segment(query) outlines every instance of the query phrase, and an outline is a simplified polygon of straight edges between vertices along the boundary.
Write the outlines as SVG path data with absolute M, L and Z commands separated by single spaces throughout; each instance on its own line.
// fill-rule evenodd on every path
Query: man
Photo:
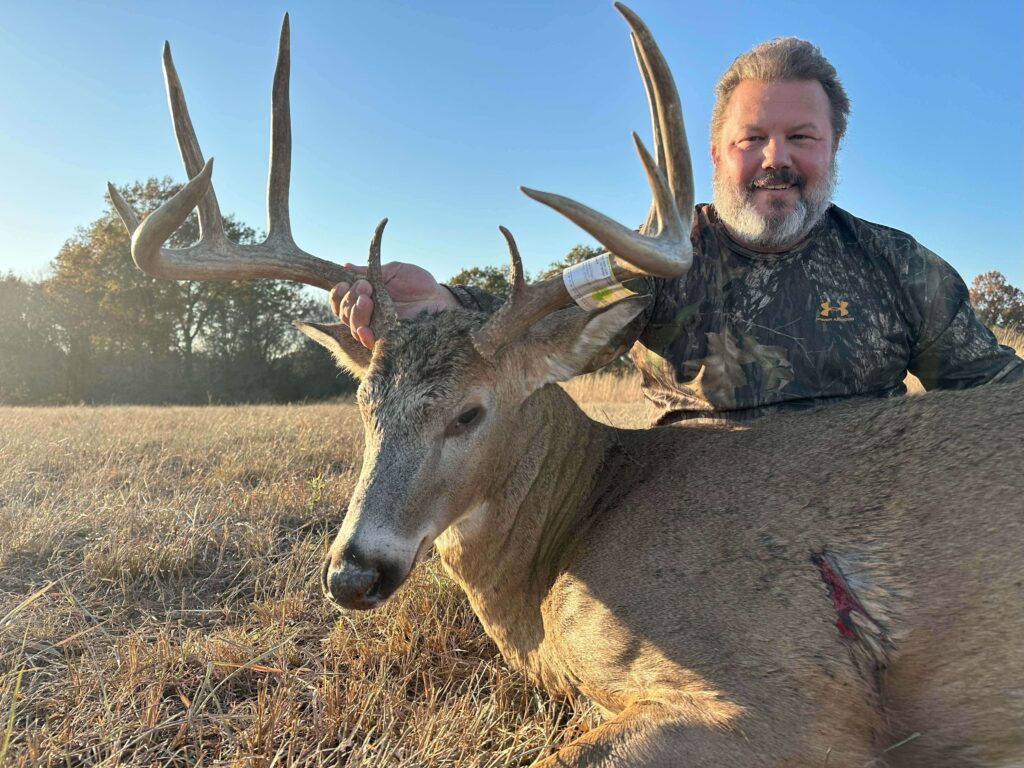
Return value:
M 696 206 L 693 232 L 694 262 L 686 276 L 675 280 L 646 279 L 643 289 L 656 299 L 636 325 L 634 359 L 642 374 L 645 393 L 662 411 L 661 423 L 707 417 L 742 422 L 774 411 L 799 409 L 854 396 L 891 396 L 905 393 L 903 378 L 909 369 L 928 388 L 956 389 L 1024 378 L 1024 363 L 1008 348 L 1002 347 L 974 315 L 964 282 L 948 264 L 904 233 L 854 217 L 830 203 L 836 183 L 836 155 L 846 128 L 850 104 L 834 68 L 813 44 L 794 38 L 782 38 L 759 45 L 736 59 L 717 84 L 711 131 L 711 155 L 714 167 L 714 204 Z M 440 286 L 428 273 L 411 265 L 391 264 L 383 274 L 401 317 L 459 306 L 490 311 L 498 304 L 494 298 L 471 288 Z M 333 309 L 367 347 L 374 341 L 368 325 L 372 307 L 369 284 L 338 284 L 330 295 Z

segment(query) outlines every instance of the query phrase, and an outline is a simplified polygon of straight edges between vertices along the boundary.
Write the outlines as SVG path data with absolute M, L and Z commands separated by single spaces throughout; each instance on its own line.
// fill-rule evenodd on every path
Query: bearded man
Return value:
M 629 285 L 654 297 L 652 305 L 634 322 L 629 339 L 646 395 L 661 409 L 660 423 L 699 419 L 746 421 L 775 411 L 801 409 L 856 396 L 886 397 L 906 393 L 903 380 L 908 369 L 928 388 L 956 389 L 1024 378 L 1024 364 L 978 321 L 969 303 L 967 286 L 951 266 L 903 232 L 854 217 L 831 203 L 836 183 L 836 155 L 847 126 L 850 103 L 833 67 L 814 45 L 796 38 L 782 38 L 761 44 L 736 59 L 718 82 L 711 128 L 714 203 L 696 206 L 692 235 L 695 256 L 689 273 L 675 280 L 643 278 L 644 286 Z M 428 273 L 412 265 L 385 264 L 384 278 L 401 317 L 458 306 L 493 312 L 500 301 L 472 287 L 439 285 Z M 332 308 L 367 347 L 375 342 L 368 326 L 372 308 L 369 283 L 339 284 L 331 293 Z

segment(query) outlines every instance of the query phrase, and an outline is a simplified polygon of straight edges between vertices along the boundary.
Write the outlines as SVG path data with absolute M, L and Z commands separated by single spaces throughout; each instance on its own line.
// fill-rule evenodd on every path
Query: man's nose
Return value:
M 771 138 L 765 145 L 763 153 L 762 168 L 767 169 L 776 169 L 790 167 L 791 161 L 790 154 L 785 142 L 775 138 Z

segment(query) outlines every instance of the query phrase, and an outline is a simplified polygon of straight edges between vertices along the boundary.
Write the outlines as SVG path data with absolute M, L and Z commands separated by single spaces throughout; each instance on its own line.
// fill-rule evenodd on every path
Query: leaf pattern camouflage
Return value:
M 903 232 L 861 220 L 833 205 L 807 239 L 791 250 L 773 255 L 751 251 L 732 241 L 710 205 L 700 205 L 694 213 L 694 263 L 685 277 L 674 280 L 647 278 L 629 283 L 632 289 L 654 295 L 652 306 L 635 321 L 623 350 L 635 340 L 631 354 L 642 375 L 645 395 L 660 408 L 662 423 L 704 417 L 744 421 L 779 410 L 798 409 L 856 396 L 888 397 L 906 393 L 903 378 L 908 370 L 918 376 L 927 389 L 959 389 L 994 381 L 1024 378 L 1023 362 L 978 321 L 969 303 L 967 286 L 951 266 Z M 492 311 L 497 300 L 473 289 L 454 287 L 457 297 L 467 306 Z

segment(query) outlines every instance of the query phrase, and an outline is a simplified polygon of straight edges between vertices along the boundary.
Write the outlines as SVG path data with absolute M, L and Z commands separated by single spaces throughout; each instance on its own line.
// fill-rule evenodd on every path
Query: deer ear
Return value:
M 330 351 L 339 365 L 361 381 L 369 367 L 372 352 L 357 341 L 352 338 L 348 326 L 343 323 L 324 324 L 294 321 L 294 327 Z
M 521 379 L 525 372 L 527 390 L 524 396 L 548 383 L 568 380 L 579 374 L 600 368 L 621 353 L 621 348 L 628 340 L 627 326 L 652 302 L 650 296 L 635 296 L 620 301 L 605 309 L 588 313 L 574 306 L 554 313 L 535 325 L 522 339 L 510 345 L 498 355 L 509 360 Z

